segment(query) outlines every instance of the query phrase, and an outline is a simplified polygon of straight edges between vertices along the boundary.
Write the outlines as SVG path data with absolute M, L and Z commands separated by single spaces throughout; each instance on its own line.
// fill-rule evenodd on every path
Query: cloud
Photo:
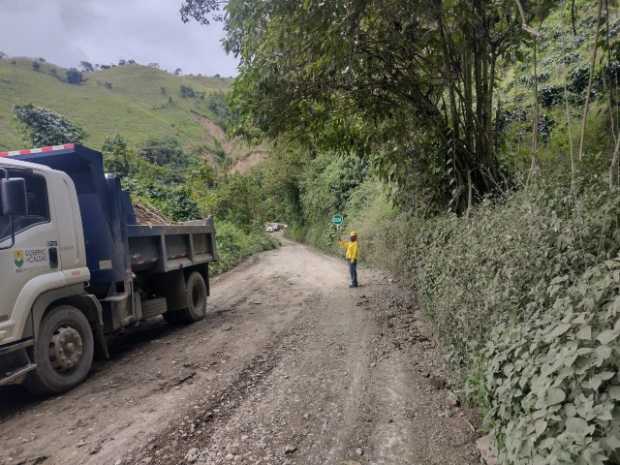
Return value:
M 166 69 L 173 70 L 179 67 L 188 73 L 235 75 L 237 62 L 234 57 L 226 55 L 220 41 L 224 34 L 219 24 L 204 26 L 195 23 L 183 24 L 178 13 L 181 0 L 0 0 L 0 49 L 12 56 L 43 57 L 50 61 L 66 67 L 78 65 L 81 60 L 104 64 L 116 62 L 120 59 L 134 59 L 141 63 L 157 62 Z

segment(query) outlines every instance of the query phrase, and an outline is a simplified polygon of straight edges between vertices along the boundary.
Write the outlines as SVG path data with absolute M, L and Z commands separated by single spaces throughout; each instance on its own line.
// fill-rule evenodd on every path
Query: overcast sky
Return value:
M 134 59 L 143 65 L 154 61 L 170 71 L 179 67 L 186 73 L 230 76 L 236 74 L 236 60 L 225 53 L 220 43 L 223 33 L 219 24 L 202 26 L 194 22 L 185 24 L 181 21 L 178 11 L 182 0 L 0 0 L 0 50 L 12 56 L 44 57 L 49 61 L 65 67 L 77 66 L 82 59 L 91 63 L 108 64 L 122 59 Z

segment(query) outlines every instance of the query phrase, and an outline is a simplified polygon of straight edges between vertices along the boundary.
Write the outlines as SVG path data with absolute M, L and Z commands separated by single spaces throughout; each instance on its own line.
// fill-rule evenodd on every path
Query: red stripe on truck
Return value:
M 64 150 L 71 150 L 75 148 L 75 144 L 71 143 L 72 144 L 66 144 L 54 146 L 48 146 L 39 148 L 31 149 L 26 149 L 15 151 L 6 151 L 0 152 L 0 158 L 5 157 L 9 157 L 22 155 L 26 155 L 36 153 L 47 153 L 55 151 Z

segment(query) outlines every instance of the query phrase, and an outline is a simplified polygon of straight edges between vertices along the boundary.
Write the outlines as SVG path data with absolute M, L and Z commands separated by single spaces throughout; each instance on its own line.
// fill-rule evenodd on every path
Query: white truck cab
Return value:
M 8 179 L 25 179 L 27 214 L 13 216 L 12 221 L 8 215 L 0 216 L 0 267 L 1 273 L 0 285 L 0 345 L 17 342 L 23 339 L 30 310 L 36 297 L 49 291 L 73 285 L 86 284 L 91 276 L 87 267 L 80 212 L 77 206 L 77 197 L 73 182 L 65 173 L 40 165 L 6 159 L 0 159 L 0 173 L 4 172 Z

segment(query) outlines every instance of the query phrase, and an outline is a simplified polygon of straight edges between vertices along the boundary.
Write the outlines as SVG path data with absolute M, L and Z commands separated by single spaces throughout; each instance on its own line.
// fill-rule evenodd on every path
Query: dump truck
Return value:
M 57 394 L 71 389 L 87 378 L 95 357 L 109 358 L 108 337 L 161 315 L 172 324 L 191 323 L 205 318 L 209 293 L 209 264 L 217 259 L 213 219 L 170 225 L 142 225 L 137 223 L 129 193 L 123 190 L 117 176 L 105 175 L 102 154 L 76 143 L 56 146 L 0 153 L 0 386 L 21 383 L 36 394 Z

